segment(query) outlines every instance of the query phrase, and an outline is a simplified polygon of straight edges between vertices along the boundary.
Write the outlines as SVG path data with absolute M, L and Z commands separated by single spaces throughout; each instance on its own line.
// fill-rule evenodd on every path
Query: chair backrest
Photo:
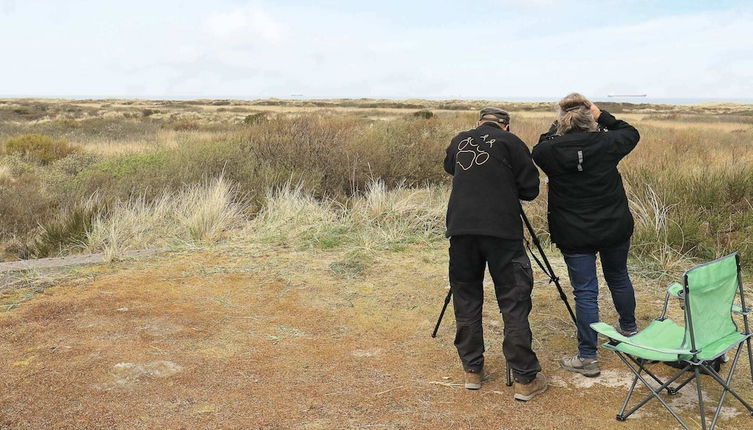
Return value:
M 732 317 L 732 306 L 739 287 L 740 277 L 738 261 L 739 257 L 737 252 L 695 267 L 687 271 L 684 276 L 685 292 L 685 307 L 686 331 L 684 344 L 688 347 L 699 349 L 736 331 L 737 328 Z

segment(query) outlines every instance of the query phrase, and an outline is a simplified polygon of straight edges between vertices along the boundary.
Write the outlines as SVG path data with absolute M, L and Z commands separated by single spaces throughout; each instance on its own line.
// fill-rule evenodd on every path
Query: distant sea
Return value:
M 597 96 L 591 98 L 592 101 L 597 102 L 632 103 L 637 104 L 656 104 L 679 105 L 688 105 L 712 103 L 738 103 L 753 104 L 753 98 L 675 98 L 653 97 L 617 97 Z M 484 100 L 518 102 L 557 102 L 561 97 L 484 97 L 473 98 L 463 97 L 458 99 L 476 100 L 480 99 Z
M 656 104 L 679 105 L 690 105 L 712 103 L 740 103 L 753 104 L 753 98 L 664 98 L 642 97 L 595 97 L 591 99 L 595 102 L 635 103 L 633 104 Z M 533 101 L 556 102 L 560 98 L 541 98 L 541 101 L 534 98 L 514 98 L 507 101 Z M 502 97 L 498 100 L 504 100 Z
M 647 104 L 690 105 L 712 103 L 738 103 L 753 104 L 753 98 L 697 97 L 676 98 L 660 97 L 619 97 L 598 96 L 589 98 L 595 102 L 605 102 Z M 507 97 L 479 96 L 475 97 L 459 96 L 449 96 L 445 97 L 364 97 L 369 98 L 395 100 L 417 99 L 438 100 L 480 100 L 516 102 L 557 102 L 562 97 Z M 311 97 L 299 95 L 293 95 L 286 97 L 279 97 L 285 99 L 297 99 L 301 100 L 324 99 L 334 99 L 343 97 Z M 252 98 L 239 98 L 242 99 L 254 99 Z M 354 99 L 359 97 L 347 97 Z
M 308 96 L 295 94 L 286 96 L 254 96 L 232 95 L 177 95 L 173 96 L 157 95 L 100 95 L 96 96 L 88 95 L 45 96 L 37 95 L 0 95 L 0 98 L 44 98 L 77 99 L 133 99 L 156 100 L 223 99 L 248 100 L 254 100 L 272 98 L 295 100 L 333 99 L 361 99 L 359 98 L 398 100 L 415 99 L 440 100 L 485 100 L 505 102 L 557 102 L 561 97 L 501 97 L 479 96 L 475 97 L 461 96 L 433 97 L 421 97 L 407 96 L 403 97 L 383 96 L 350 97 L 330 96 Z M 676 98 L 658 97 L 617 97 L 597 96 L 590 99 L 596 102 L 607 102 L 645 104 L 687 105 L 713 103 L 738 103 L 753 104 L 753 98 L 699 97 Z

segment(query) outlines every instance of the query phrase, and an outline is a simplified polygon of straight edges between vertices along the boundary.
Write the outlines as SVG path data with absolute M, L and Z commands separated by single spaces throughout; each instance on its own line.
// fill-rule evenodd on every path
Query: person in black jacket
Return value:
M 524 250 L 519 199 L 532 200 L 539 194 L 539 177 L 528 148 L 521 140 L 509 131 L 509 113 L 497 108 L 485 108 L 481 112 L 477 128 L 462 132 L 453 138 L 446 152 L 443 168 L 454 177 L 447 212 L 447 235 L 450 239 L 449 260 L 449 276 L 457 327 L 455 344 L 465 372 L 465 389 L 479 389 L 484 375 L 484 343 L 482 327 L 483 282 L 485 268 L 487 264 L 494 283 L 497 301 L 504 320 L 503 352 L 515 378 L 515 398 L 526 402 L 546 389 L 547 384 L 538 360 L 531 346 L 532 336 L 528 320 L 531 309 L 531 296 L 533 281 L 530 262 Z
M 551 239 L 562 252 L 575 294 L 578 343 L 578 355 L 563 358 L 560 363 L 566 370 L 597 377 L 600 373 L 596 350 L 597 334 L 589 326 L 599 320 L 596 268 L 596 253 L 600 256 L 603 273 L 619 316 L 619 331 L 625 335 L 633 335 L 637 329 L 635 317 L 635 294 L 627 271 L 627 260 L 634 224 L 620 174 L 617 168 L 619 162 L 634 149 L 640 138 L 638 131 L 629 124 L 600 109 L 580 94 L 573 93 L 561 100 L 559 118 L 533 149 L 533 159 L 548 177 L 548 220 Z

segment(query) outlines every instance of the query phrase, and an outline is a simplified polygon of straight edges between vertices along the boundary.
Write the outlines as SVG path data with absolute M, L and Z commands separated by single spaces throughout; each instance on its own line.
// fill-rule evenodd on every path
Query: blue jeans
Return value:
M 597 334 L 589 325 L 599 321 L 598 296 L 598 283 L 596 273 L 596 253 L 576 254 L 563 254 L 570 280 L 574 290 L 576 305 L 577 333 L 579 348 L 579 356 L 583 358 L 595 358 L 597 354 Z M 614 305 L 619 315 L 619 322 L 621 329 L 629 331 L 636 330 L 637 326 L 635 318 L 635 297 L 634 290 L 627 271 L 627 258 L 630 245 L 629 240 L 622 244 L 611 248 L 602 249 L 598 251 L 602 265 L 603 274 L 611 294 Z

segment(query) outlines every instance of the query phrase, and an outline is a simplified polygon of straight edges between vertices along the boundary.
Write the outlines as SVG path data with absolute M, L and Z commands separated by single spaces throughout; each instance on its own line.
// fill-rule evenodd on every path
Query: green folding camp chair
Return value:
M 753 408 L 730 387 L 743 344 L 747 342 L 747 352 L 753 381 L 753 355 L 751 351 L 751 335 L 748 318 L 752 308 L 746 308 L 738 254 L 735 253 L 695 267 L 685 273 L 683 285 L 676 283 L 668 288 L 662 314 L 648 326 L 632 337 L 621 336 L 614 327 L 602 322 L 591 324 L 591 328 L 611 339 L 604 347 L 615 352 L 635 376 L 621 409 L 615 418 L 622 422 L 653 398 L 657 399 L 685 429 L 689 428 L 685 423 L 660 395 L 663 390 L 672 395 L 695 379 L 697 387 L 702 428 L 707 429 L 700 375 L 704 373 L 720 384 L 723 388 L 710 428 L 716 425 L 726 394 L 730 393 L 736 398 L 753 414 Z M 664 382 L 646 366 L 653 362 L 680 362 L 682 369 Z M 685 323 L 684 327 L 666 317 L 670 296 L 678 297 L 683 305 Z M 736 348 L 726 380 L 711 366 L 711 362 Z M 652 392 L 626 412 L 627 407 L 639 380 Z M 745 331 L 739 331 L 732 314 L 742 315 Z M 692 372 L 686 379 L 672 387 L 686 372 Z M 652 387 L 644 375 L 656 382 L 659 388 Z M 735 304 L 738 293 L 740 304 Z

